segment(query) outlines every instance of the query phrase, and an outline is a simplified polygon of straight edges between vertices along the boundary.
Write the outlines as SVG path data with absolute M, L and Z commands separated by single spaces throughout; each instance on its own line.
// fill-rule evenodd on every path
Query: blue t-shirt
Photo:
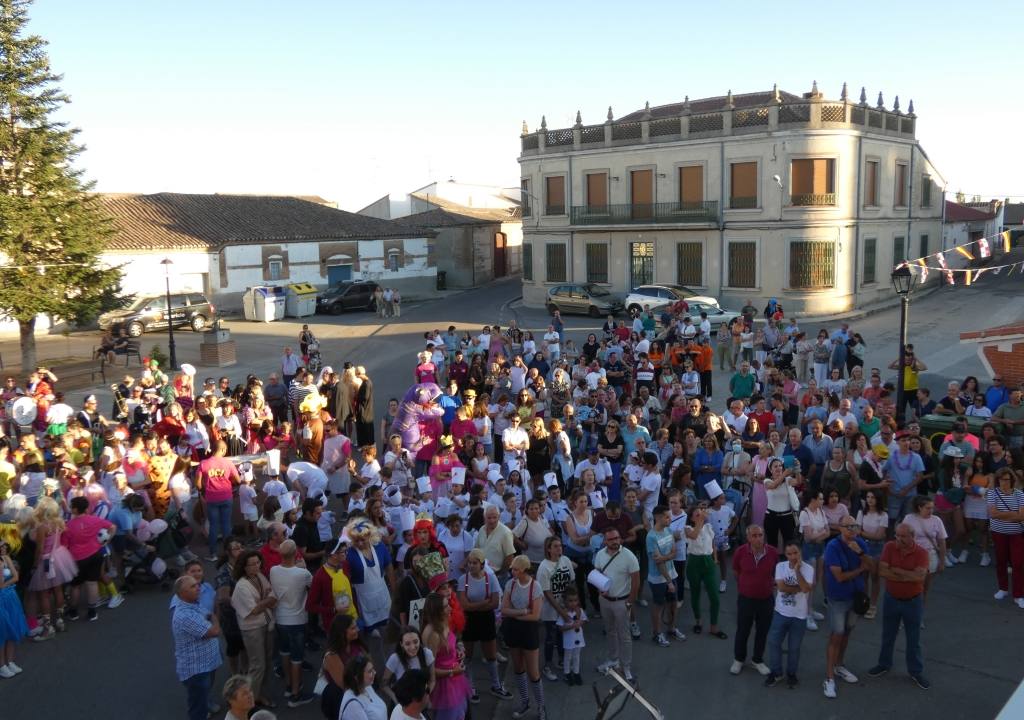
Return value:
M 861 558 L 843 542 L 840 536 L 828 542 L 824 552 L 824 570 L 826 597 L 832 600 L 851 600 L 856 590 L 865 591 L 865 574 L 861 574 L 852 579 L 845 582 L 838 581 L 831 571 L 831 567 L 838 567 L 844 572 L 848 572 L 857 568 L 861 565 Z M 860 536 L 854 539 L 865 553 L 868 549 L 867 544 Z
M 785 447 L 783 457 L 792 456 L 800 463 L 800 471 L 805 476 L 807 475 L 810 467 L 814 462 L 813 455 L 809 448 L 801 444 L 795 451 L 791 444 L 787 443 Z
M 915 474 L 924 472 L 924 465 L 920 456 L 916 453 L 911 452 L 909 459 L 897 452 L 888 459 L 883 467 L 883 473 L 891 477 L 894 482 L 894 490 L 898 492 L 915 483 Z M 912 496 L 917 493 L 915 489 L 907 495 Z
M 648 561 L 648 581 L 657 584 L 667 582 L 659 569 L 658 564 L 654 559 L 654 553 L 664 556 L 670 556 L 674 554 L 675 540 L 672 530 L 667 527 L 661 531 L 657 531 L 652 528 L 646 535 L 646 545 Z M 669 560 L 663 561 L 670 578 L 675 579 L 677 575 L 673 561 Z
M 127 533 L 132 532 L 137 528 L 142 518 L 142 512 L 135 513 L 122 506 L 111 511 L 108 518 L 117 528 L 116 535 L 123 535 Z

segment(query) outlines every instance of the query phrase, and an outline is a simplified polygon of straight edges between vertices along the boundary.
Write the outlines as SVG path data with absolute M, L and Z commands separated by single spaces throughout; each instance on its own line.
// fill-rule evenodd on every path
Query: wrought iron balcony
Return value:
M 818 193 L 816 194 L 795 194 L 790 197 L 790 206 L 812 207 L 815 206 L 836 206 L 836 193 Z
M 758 206 L 758 198 L 755 196 L 734 196 L 730 198 L 730 209 L 756 209 Z
M 716 221 L 718 216 L 718 201 L 706 201 L 702 202 L 674 202 L 647 204 L 614 204 L 595 206 L 572 206 L 571 223 L 577 225 L 597 225 L 663 223 L 667 224 L 680 223 L 707 223 Z

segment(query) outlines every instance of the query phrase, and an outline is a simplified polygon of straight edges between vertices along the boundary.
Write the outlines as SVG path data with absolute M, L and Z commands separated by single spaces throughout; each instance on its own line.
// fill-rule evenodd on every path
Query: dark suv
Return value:
M 317 296 L 317 312 L 326 313 L 336 315 L 346 310 L 374 310 L 374 293 L 378 287 L 377 283 L 369 281 L 351 281 L 337 284 L 328 288 Z
M 101 330 L 111 329 L 115 335 L 123 328 L 130 337 L 139 337 L 144 331 L 167 329 L 167 295 L 151 296 L 138 296 L 127 308 L 104 313 L 98 319 Z M 202 293 L 187 292 L 171 294 L 171 316 L 173 325 L 178 327 L 187 325 L 197 332 L 204 330 L 216 318 L 216 309 Z

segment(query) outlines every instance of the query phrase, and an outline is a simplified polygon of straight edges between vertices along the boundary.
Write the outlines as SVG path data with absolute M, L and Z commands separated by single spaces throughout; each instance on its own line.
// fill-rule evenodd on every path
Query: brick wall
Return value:
M 1015 387 L 1019 382 L 1024 381 L 1024 341 L 1020 341 L 1013 344 L 1011 350 L 1002 352 L 997 344 L 983 346 L 982 350 L 986 358 L 996 373 L 1001 373 L 1004 379 L 1004 385 L 1008 387 Z

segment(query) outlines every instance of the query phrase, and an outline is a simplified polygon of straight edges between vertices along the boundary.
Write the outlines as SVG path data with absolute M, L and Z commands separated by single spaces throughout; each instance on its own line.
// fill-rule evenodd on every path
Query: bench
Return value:
M 50 369 L 58 378 L 58 388 L 63 391 L 88 387 L 94 383 L 97 374 L 101 375 L 104 385 L 106 381 L 104 362 L 100 360 L 92 359 L 68 363 L 51 367 Z
M 108 362 L 106 354 L 102 354 L 99 359 L 101 370 L 104 374 L 105 379 L 105 369 L 107 365 L 116 366 L 118 357 L 125 357 L 124 367 L 129 367 L 131 358 L 135 356 L 140 366 L 142 365 L 141 348 L 141 342 L 136 340 L 128 340 L 125 351 L 115 354 L 113 362 Z M 93 356 L 99 355 L 99 346 L 93 348 Z

